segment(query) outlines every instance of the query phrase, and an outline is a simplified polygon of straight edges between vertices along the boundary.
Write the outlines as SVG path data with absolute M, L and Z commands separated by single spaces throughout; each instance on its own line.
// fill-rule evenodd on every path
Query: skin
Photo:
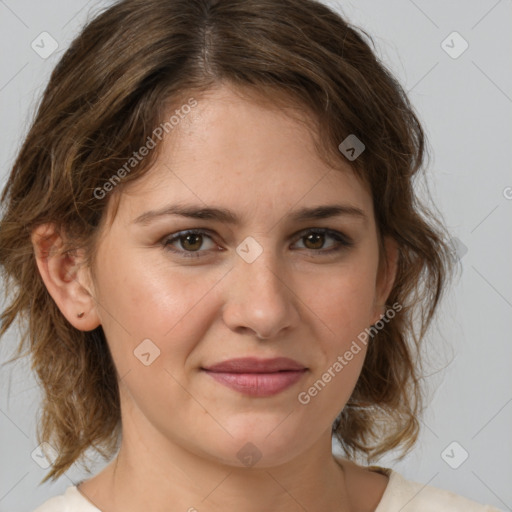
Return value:
M 119 210 L 111 228 L 102 232 L 94 275 L 82 264 L 80 252 L 67 257 L 56 254 L 62 241 L 49 224 L 32 232 L 38 267 L 50 294 L 71 324 L 85 332 L 102 324 L 119 376 L 123 431 L 120 453 L 101 473 L 79 485 L 79 491 L 104 512 L 143 510 L 150 502 L 152 512 L 197 510 L 224 511 L 375 510 L 389 479 L 343 459 L 337 464 L 331 450 L 331 425 L 353 391 L 363 364 L 366 346 L 305 406 L 298 402 L 297 394 L 308 389 L 349 348 L 360 332 L 380 318 L 396 273 L 396 246 L 387 239 L 388 268 L 379 265 L 378 241 L 371 196 L 345 163 L 332 170 L 317 156 L 308 126 L 279 110 L 240 95 L 225 84 L 199 99 L 198 104 L 163 141 L 162 152 L 149 173 L 122 190 Z M 219 384 L 199 368 L 232 358 L 250 356 L 265 358 L 284 356 L 297 360 L 309 369 L 298 383 L 271 397 L 250 397 Z M 132 222 L 142 213 L 178 203 L 228 208 L 241 217 L 239 226 L 218 221 L 165 216 L 143 225 Z M 345 215 L 320 220 L 292 221 L 290 216 L 297 208 L 341 203 L 361 209 L 365 216 Z M 352 238 L 354 245 L 329 254 L 323 252 L 339 245 L 329 234 L 309 242 L 304 229 L 329 228 Z M 160 355 L 147 367 L 134 356 L 134 350 L 147 337 L 160 349 Z M 165 249 L 162 239 L 191 228 L 210 230 L 202 237 L 172 242 L 177 255 Z M 250 235 L 263 250 L 251 264 L 240 257 L 235 249 Z M 236 455 L 249 441 L 262 456 L 256 464 L 246 467 Z M 201 256 L 187 258 L 181 255 L 187 251 Z

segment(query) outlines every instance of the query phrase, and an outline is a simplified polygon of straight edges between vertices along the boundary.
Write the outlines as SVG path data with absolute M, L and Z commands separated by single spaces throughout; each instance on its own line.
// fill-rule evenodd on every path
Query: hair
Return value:
M 401 306 L 368 345 L 365 361 L 352 395 L 331 429 L 349 459 L 363 454 L 369 462 L 395 448 L 402 448 L 402 457 L 412 448 L 419 434 L 418 416 L 423 408 L 421 360 L 416 357 L 448 281 L 453 261 L 444 226 L 416 196 L 413 182 L 427 155 L 425 134 L 403 88 L 374 53 L 372 38 L 317 0 L 121 0 L 98 13 L 77 36 L 54 69 L 29 130 L 14 163 L 2 195 L 5 208 L 0 223 L 0 262 L 5 282 L 6 307 L 1 315 L 0 337 L 18 319 L 21 337 L 13 360 L 29 354 L 44 395 L 36 436 L 54 447 L 58 454 L 43 482 L 60 476 L 91 447 L 108 459 L 114 455 L 122 432 L 118 382 L 115 368 L 102 327 L 86 332 L 76 329 L 66 319 L 49 294 L 38 270 L 30 235 L 40 224 L 53 223 L 66 242 L 62 252 L 84 249 L 87 263 L 93 270 L 95 251 L 109 202 L 116 202 L 124 186 L 145 174 L 159 154 L 159 144 L 118 182 L 114 192 L 99 200 L 97 193 L 153 134 L 153 130 L 164 122 L 171 106 L 179 105 L 192 95 L 197 98 L 223 83 L 267 99 L 270 104 L 289 105 L 308 113 L 320 157 L 338 165 L 348 165 L 371 192 L 379 238 L 392 237 L 399 247 L 397 275 L 387 303 Z M 363 142 L 366 150 L 350 162 L 337 147 L 351 133 Z

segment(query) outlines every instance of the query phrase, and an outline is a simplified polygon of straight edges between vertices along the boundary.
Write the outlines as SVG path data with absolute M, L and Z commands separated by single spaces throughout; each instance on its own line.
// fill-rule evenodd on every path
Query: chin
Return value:
M 279 466 L 287 463 L 300 453 L 301 450 L 296 445 L 292 451 L 288 444 L 277 447 L 263 447 L 250 441 L 243 441 L 239 443 L 233 443 L 232 449 L 227 452 L 209 454 L 211 458 L 227 466 L 234 467 L 252 469 L 266 469 Z
M 305 442 L 303 434 L 300 428 L 291 430 L 289 425 L 285 427 L 282 415 L 278 421 L 253 421 L 248 425 L 239 424 L 237 428 L 226 428 L 234 437 L 223 436 L 223 440 L 213 439 L 209 448 L 216 447 L 215 452 L 209 451 L 209 457 L 229 466 L 262 469 L 278 466 L 288 462 L 305 450 L 309 443 Z

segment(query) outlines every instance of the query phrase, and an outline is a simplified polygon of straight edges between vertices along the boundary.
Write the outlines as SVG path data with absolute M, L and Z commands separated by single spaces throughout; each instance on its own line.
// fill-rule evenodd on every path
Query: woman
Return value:
M 356 464 L 356 455 L 366 456 L 368 463 L 399 446 L 405 455 L 417 440 L 422 402 L 419 365 L 414 355 L 438 305 L 453 263 L 441 224 L 425 216 L 413 192 L 412 178 L 421 167 L 425 151 L 423 131 L 403 91 L 355 29 L 323 5 L 309 0 L 207 1 L 122 0 L 88 23 L 54 70 L 33 125 L 18 156 L 3 195 L 7 207 L 0 228 L 0 259 L 14 296 L 2 316 L 2 334 L 18 316 L 29 315 L 25 343 L 45 394 L 39 436 L 53 462 L 45 480 L 58 478 L 91 447 L 111 462 L 100 472 L 40 506 L 36 512 L 77 511 L 280 510 L 394 511 L 399 510 L 494 510 L 447 491 L 411 482 L 389 468 Z M 332 436 L 340 442 L 346 457 L 332 456 Z

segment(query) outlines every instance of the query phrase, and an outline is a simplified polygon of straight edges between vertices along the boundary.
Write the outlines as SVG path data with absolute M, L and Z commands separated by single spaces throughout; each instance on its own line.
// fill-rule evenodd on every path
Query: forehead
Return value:
M 198 103 L 161 142 L 160 153 L 149 172 L 123 189 L 119 211 L 131 218 L 147 206 L 161 206 L 179 201 L 205 205 L 224 205 L 235 211 L 256 213 L 269 219 L 297 205 L 318 205 L 343 201 L 371 212 L 371 199 L 366 189 L 356 177 L 349 165 L 340 158 L 340 165 L 334 168 L 327 165 L 320 157 L 313 138 L 314 120 L 306 112 L 284 107 L 281 102 L 274 104 L 242 96 L 232 89 L 223 86 L 197 99 Z

